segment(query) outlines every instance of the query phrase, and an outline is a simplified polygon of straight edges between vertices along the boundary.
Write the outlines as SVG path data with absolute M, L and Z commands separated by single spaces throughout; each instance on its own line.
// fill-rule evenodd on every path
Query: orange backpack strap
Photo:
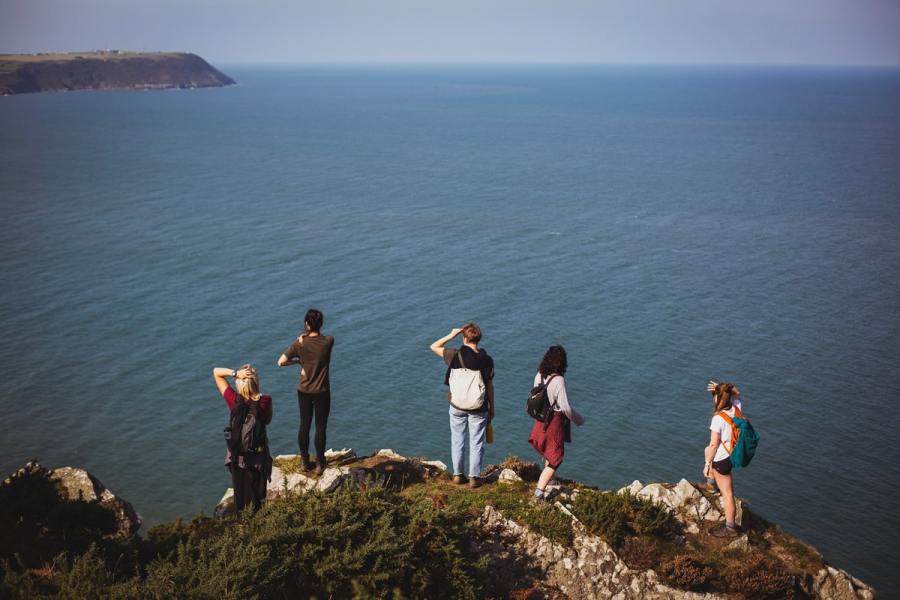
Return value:
M 724 410 L 717 413 L 717 415 L 723 418 L 728 423 L 732 430 L 731 443 L 731 450 L 726 446 L 724 440 L 720 440 L 721 444 L 730 455 L 732 452 L 736 444 L 739 433 L 730 414 L 729 416 Z M 739 408 L 735 407 L 735 416 L 739 418 L 743 418 Z

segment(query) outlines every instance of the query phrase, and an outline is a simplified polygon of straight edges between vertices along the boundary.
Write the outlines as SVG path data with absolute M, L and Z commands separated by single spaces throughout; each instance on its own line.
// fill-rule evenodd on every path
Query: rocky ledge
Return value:
M 548 488 L 550 500 L 538 506 L 528 497 L 539 472 L 538 466 L 513 458 L 487 468 L 480 492 L 448 483 L 445 463 L 404 457 L 387 448 L 360 458 L 352 449 L 326 452 L 328 466 L 320 478 L 301 470 L 299 455 L 278 455 L 266 493 L 269 501 L 291 494 L 386 486 L 400 490 L 421 487 L 439 503 L 447 493 L 477 494 L 486 499 L 476 521 L 484 535 L 479 543 L 484 552 L 497 560 L 496 573 L 523 574 L 509 565 L 525 565 L 540 576 L 531 578 L 533 597 L 641 599 L 645 598 L 724 599 L 739 597 L 802 597 L 840 600 L 875 599 L 875 590 L 847 572 L 829 565 L 815 549 L 781 531 L 778 527 L 751 511 L 746 501 L 738 497 L 736 522 L 742 533 L 734 539 L 717 539 L 708 532 L 725 520 L 718 495 L 705 493 L 683 478 L 678 484 L 634 482 L 614 492 L 603 492 L 576 482 L 555 480 Z M 656 540 L 633 525 L 631 535 L 597 535 L 610 515 L 590 515 L 591 503 L 578 501 L 579 494 L 608 498 L 612 495 L 654 505 L 674 517 L 671 540 Z M 527 512 L 556 511 L 571 527 L 570 537 L 553 541 L 541 531 L 540 520 Z M 749 567 L 739 575 L 759 578 L 758 586 L 748 585 L 748 590 L 732 589 L 734 580 L 713 571 L 741 563 Z M 491 488 L 508 488 L 528 509 L 505 515 L 504 500 L 492 501 Z M 234 517 L 233 490 L 229 488 L 213 511 L 217 518 Z M 614 503 L 600 504 L 601 513 Z M 517 582 L 509 581 L 507 589 L 515 589 Z
M 529 496 L 540 467 L 511 457 L 487 468 L 480 488 L 453 485 L 442 462 L 405 457 L 385 448 L 362 458 L 350 449 L 327 452 L 327 468 L 320 477 L 302 470 L 297 455 L 277 456 L 264 510 L 255 516 L 241 515 L 238 528 L 230 489 L 215 508 L 215 516 L 158 525 L 143 540 L 137 533 L 142 521 L 129 503 L 111 493 L 91 473 L 70 467 L 48 470 L 33 461 L 0 484 L 0 593 L 16 591 L 15 597 L 100 596 L 114 598 L 188 596 L 187 590 L 198 588 L 197 597 L 226 597 L 235 583 L 230 557 L 235 546 L 242 547 L 242 584 L 262 596 L 360 596 L 568 598 L 672 598 L 695 599 L 773 598 L 874 599 L 873 588 L 828 563 L 819 553 L 752 511 L 746 500 L 738 499 L 739 536 L 723 540 L 708 533 L 722 518 L 720 499 L 681 479 L 677 484 L 635 482 L 616 491 L 603 491 L 574 481 L 553 481 L 548 502 L 534 502 Z M 263 564 L 266 578 L 255 579 Z
M 187 53 L 141 53 L 114 51 L 29 55 L 0 55 L 0 95 L 6 95 L 50 91 L 118 89 L 177 89 L 227 86 L 236 83 L 231 78 L 217 70 L 198 55 Z

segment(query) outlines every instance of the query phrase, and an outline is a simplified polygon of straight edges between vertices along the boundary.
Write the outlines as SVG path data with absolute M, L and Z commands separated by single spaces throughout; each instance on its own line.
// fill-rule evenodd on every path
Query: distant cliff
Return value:
M 235 81 L 219 71 L 197 55 L 186 53 L 139 53 L 115 51 L 78 53 L 22 55 L 0 55 L 0 95 L 6 95 L 50 91 L 59 91 L 93 89 L 158 89 L 234 86 Z

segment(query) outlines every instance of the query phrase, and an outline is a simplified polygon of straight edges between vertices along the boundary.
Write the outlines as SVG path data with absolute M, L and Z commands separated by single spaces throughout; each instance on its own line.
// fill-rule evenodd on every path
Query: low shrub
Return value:
M 696 558 L 690 555 L 680 554 L 672 557 L 664 561 L 659 568 L 663 581 L 677 588 L 698 591 L 703 589 L 708 584 L 713 573 L 713 569 Z
M 742 594 L 749 598 L 768 599 L 791 599 L 797 596 L 797 583 L 794 577 L 786 571 L 782 563 L 778 560 L 758 552 L 728 553 L 722 566 L 720 574 L 728 590 Z
M 42 575 L 42 584 L 30 584 L 28 597 L 53 596 L 63 598 L 209 598 L 222 599 L 284 597 L 386 598 L 391 597 L 432 598 L 473 598 L 479 595 L 480 581 L 488 580 L 487 559 L 472 556 L 470 543 L 474 532 L 463 513 L 437 510 L 428 502 L 408 501 L 383 488 L 327 494 L 312 493 L 271 502 L 253 517 L 222 526 L 202 517 L 188 524 L 177 523 L 152 530 L 141 553 L 147 560 L 140 573 L 117 571 L 95 545 L 80 556 L 61 555 Z M 27 571 L 4 562 L 0 598 L 22 598 L 17 590 L 27 580 Z
M 573 541 L 573 533 L 570 518 L 550 504 L 539 504 L 530 501 L 531 495 L 526 483 L 514 483 L 483 486 L 474 490 L 456 489 L 440 496 L 440 505 L 444 505 L 451 510 L 464 512 L 471 517 L 478 517 L 482 512 L 485 505 L 492 505 L 506 517 L 555 542 L 570 546 Z
M 631 568 L 643 570 L 657 567 L 661 555 L 663 551 L 659 540 L 652 537 L 631 536 L 626 538 L 617 552 L 621 559 Z
M 590 533 L 601 536 L 613 547 L 620 548 L 627 537 L 635 535 L 656 537 L 662 539 L 672 539 L 679 529 L 677 518 L 664 506 L 657 504 L 648 499 L 633 496 L 626 492 L 622 494 L 584 489 L 574 499 L 572 511 L 585 526 Z

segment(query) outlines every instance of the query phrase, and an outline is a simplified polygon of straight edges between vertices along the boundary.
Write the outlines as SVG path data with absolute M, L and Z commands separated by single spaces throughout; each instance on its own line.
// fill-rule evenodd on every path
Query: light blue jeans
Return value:
M 467 433 L 469 442 L 469 477 L 478 477 L 481 472 L 484 447 L 485 432 L 488 421 L 488 411 L 473 413 L 459 410 L 451 406 L 449 410 L 449 416 L 451 435 L 451 450 L 453 475 L 463 475 L 464 467 L 464 449 Z

